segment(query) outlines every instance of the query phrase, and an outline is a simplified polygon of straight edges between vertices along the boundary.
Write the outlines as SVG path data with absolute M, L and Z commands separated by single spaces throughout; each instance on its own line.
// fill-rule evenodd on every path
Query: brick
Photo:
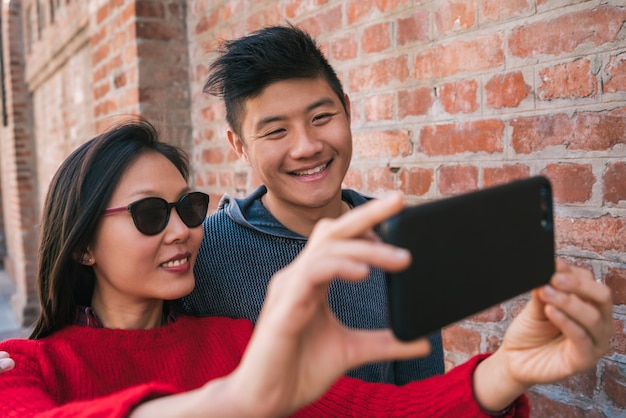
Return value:
M 284 12 L 285 16 L 290 18 L 294 18 L 304 13 L 313 11 L 318 8 L 328 3 L 328 0 L 288 0 L 284 6 Z
M 216 26 L 220 19 L 220 10 L 214 10 L 209 13 L 203 14 L 199 19 L 194 28 L 194 34 L 200 34 L 208 32 L 212 27 Z
M 98 100 L 106 96 L 109 92 L 111 87 L 109 83 L 102 83 L 102 84 L 95 86 L 94 85 L 93 95 L 94 99 Z
M 213 148 L 206 149 L 202 151 L 201 162 L 203 164 L 221 164 L 224 160 L 224 149 L 217 147 L 211 147 Z
M 123 71 L 125 70 L 124 63 L 122 58 L 118 53 L 118 55 L 111 57 L 108 61 L 106 66 L 108 73 Z M 127 71 L 133 72 L 133 69 Z
M 513 72 L 494 76 L 486 83 L 485 90 L 487 101 L 487 106 L 495 109 L 510 108 L 516 108 L 530 93 L 533 89 L 527 85 L 521 72 Z
M 357 57 L 358 51 L 358 44 L 354 34 L 350 32 L 347 36 L 334 40 L 331 45 L 331 49 L 333 58 L 337 60 L 349 60 Z
M 408 0 L 350 0 L 346 2 L 347 4 L 347 19 L 349 24 L 355 23 L 364 20 L 369 16 L 378 12 L 387 13 L 408 2 Z
M 530 10 L 532 6 L 531 2 L 528 0 L 509 0 L 505 1 L 499 0 L 482 0 L 480 3 L 480 13 L 483 21 L 495 21 L 504 20 L 526 12 Z
M 414 63 L 414 79 L 428 79 L 445 77 L 459 73 L 492 69 L 504 64 L 504 53 L 502 36 L 498 33 L 481 36 L 471 41 L 460 40 L 448 44 L 431 47 L 422 52 L 417 54 Z
M 318 13 L 301 21 L 298 25 L 300 27 L 309 33 L 314 37 L 318 37 L 323 34 L 341 30 L 342 24 L 341 16 L 342 17 L 341 5 Z
M 375 167 L 367 170 L 366 174 L 367 182 L 367 188 L 370 192 L 374 192 L 394 189 L 394 181 L 393 174 L 389 167 Z
M 500 347 L 502 343 L 502 339 L 500 336 L 496 336 L 492 335 L 493 336 L 488 336 L 486 339 L 487 346 L 485 350 L 485 352 L 489 353 L 493 353 L 494 352 Z
M 555 240 L 557 248 L 562 249 L 572 247 L 593 252 L 600 254 L 607 252 L 615 252 L 622 253 L 626 251 L 626 241 L 622 238 L 626 236 L 626 219 L 617 217 L 610 215 L 604 215 L 597 218 L 585 218 L 559 217 L 555 218 Z
M 222 187 L 229 189 L 233 189 L 234 183 L 234 173 L 230 170 L 220 170 L 218 174 L 218 178 L 219 184 Z
M 556 56 L 572 52 L 578 47 L 589 44 L 593 47 L 597 47 L 603 44 L 616 41 L 620 30 L 626 20 L 626 9 L 602 5 L 592 10 L 587 10 L 564 14 L 552 20 L 543 20 L 515 28 L 509 37 L 508 44 L 508 50 L 513 56 L 527 58 L 545 54 Z
M 603 197 L 604 202 L 616 203 L 626 200 L 626 162 L 621 161 L 609 164 L 603 176 L 603 182 L 604 186 Z
M 109 30 L 108 26 L 105 26 L 97 29 L 95 32 L 91 37 L 89 41 L 92 48 L 95 47 L 101 43 L 107 38 Z
M 365 118 L 367 121 L 388 120 L 392 119 L 393 113 L 394 96 L 391 94 L 386 94 L 380 95 L 366 99 L 364 108 L 365 110 Z
M 344 183 L 346 187 L 351 188 L 357 190 L 364 190 L 363 179 L 361 172 L 351 167 L 344 178 Z
M 464 80 L 456 82 L 443 84 L 438 91 L 438 96 L 445 111 L 450 114 L 467 113 L 471 113 L 475 111 L 479 108 L 477 93 L 478 89 L 478 85 L 477 81 L 472 79 L 473 80 Z
M 626 408 L 626 365 L 617 363 L 608 363 L 605 367 L 603 377 L 603 388 L 613 406 L 625 410 Z
M 478 169 L 473 166 L 444 166 L 439 168 L 439 179 L 438 184 L 440 193 L 445 196 L 454 195 L 475 190 L 478 188 Z
M 420 133 L 420 145 L 419 150 L 431 156 L 440 155 L 452 155 L 465 152 L 485 152 L 490 153 L 501 152 L 503 148 L 502 142 L 502 138 L 504 130 L 504 122 L 497 120 L 482 120 L 473 122 L 461 122 L 454 124 L 449 124 L 424 127 Z
M 110 5 L 106 3 L 103 6 L 98 9 L 96 13 L 96 20 L 97 26 L 101 24 L 109 17 L 110 13 Z
M 501 306 L 497 305 L 482 311 L 469 317 L 468 320 L 473 322 L 486 323 L 494 323 L 501 322 L 505 317 L 505 312 Z
M 163 22 L 144 21 L 142 22 L 137 22 L 136 27 L 137 33 L 137 37 L 141 39 L 151 39 L 167 41 L 168 40 L 177 40 L 184 41 L 184 36 L 185 34 L 183 29 L 175 24 Z
M 407 57 L 403 55 L 396 57 L 388 58 L 350 70 L 348 83 L 351 91 L 356 92 L 367 91 L 371 89 L 382 87 L 390 84 L 395 80 L 402 82 L 406 80 L 409 75 L 409 71 L 407 63 Z
M 118 13 L 120 22 L 117 26 L 119 29 L 125 26 L 130 27 L 134 27 L 136 15 L 135 4 L 126 0 L 119 0 L 119 4 L 115 6 L 118 8 L 125 4 L 125 7 Z
M 553 194 L 554 201 L 559 204 L 576 203 L 584 203 L 592 197 L 592 186 L 596 183 L 596 179 L 592 171 L 592 166 L 588 164 L 566 163 L 560 163 L 556 164 L 550 164 L 541 172 L 549 178 L 552 184 Z
M 405 195 L 418 196 L 426 195 L 430 189 L 434 181 L 434 171 L 431 169 L 425 169 L 417 167 L 410 167 L 408 168 L 403 168 L 398 172 L 397 177 L 400 183 L 399 188 Z
M 614 334 L 610 341 L 610 349 L 608 355 L 618 354 L 622 355 L 626 355 L 626 335 L 624 331 L 625 326 L 624 322 L 620 320 L 614 319 Z
M 103 61 L 109 56 L 110 50 L 109 45 L 105 44 L 96 49 L 92 55 L 92 64 L 94 67 L 96 66 Z
M 435 26 L 439 35 L 444 35 L 452 31 L 462 31 L 474 27 L 476 20 L 476 4 L 475 0 L 448 0 L 441 3 L 434 15 Z
M 398 94 L 398 116 L 400 120 L 408 116 L 427 115 L 434 101 L 433 89 L 426 87 L 422 87 L 411 90 L 401 90 Z
M 513 165 L 506 165 L 499 167 L 488 167 L 483 169 L 483 183 L 484 187 L 488 187 L 513 181 L 513 180 L 525 178 L 530 175 L 530 171 L 529 167 L 523 164 L 515 164 Z
M 258 28 L 272 25 L 280 23 L 283 17 L 281 14 L 281 10 L 279 6 L 275 4 L 266 8 L 255 13 L 251 13 L 246 21 L 246 28 L 250 31 L 258 29 Z M 321 19 L 328 17 L 324 14 L 315 17 L 317 17 L 316 23 L 322 23 Z M 327 23 L 329 19 L 325 19 L 327 20 L 323 23 Z
M 366 53 L 371 53 L 383 51 L 391 46 L 390 28 L 390 24 L 386 22 L 372 25 L 364 29 L 361 39 L 362 50 Z
M 604 276 L 603 282 L 612 290 L 613 305 L 626 305 L 626 268 L 609 268 Z
M 583 408 L 579 407 L 552 399 L 542 394 L 538 394 L 531 389 L 527 394 L 528 394 L 531 405 L 532 405 L 530 417 L 533 418 L 557 417 L 578 418 L 592 418 L 590 414 L 589 408 Z
M 598 366 L 596 365 L 590 369 L 573 375 L 561 380 L 557 383 L 559 387 L 564 388 L 571 392 L 581 396 L 587 397 L 588 399 L 592 399 L 596 390 L 597 390 L 600 382 L 598 378 Z
M 370 157 L 384 158 L 405 157 L 411 152 L 411 144 L 409 140 L 408 132 L 396 130 L 398 131 L 388 131 L 365 133 L 360 133 L 355 136 L 353 141 L 354 147 L 353 151 L 356 156 L 365 158 Z
M 542 69 L 539 73 L 539 77 L 543 82 L 538 88 L 537 92 L 539 100 L 549 100 L 567 98 L 579 98 L 596 96 L 597 91 L 598 81 L 591 71 L 591 62 L 587 59 L 580 59 L 575 61 L 558 65 L 551 67 Z
M 479 332 L 465 328 L 459 325 L 450 325 L 442 330 L 442 335 L 443 345 L 447 351 L 472 355 L 480 352 L 481 336 Z
M 162 3 L 151 1 L 136 1 L 135 8 L 137 17 L 161 18 L 165 18 L 165 9 Z
M 218 184 L 217 179 L 217 174 L 216 170 L 206 171 L 204 183 L 209 186 L 214 186 Z
M 570 117 L 564 114 L 554 114 L 514 119 L 509 123 L 513 129 L 512 134 L 512 145 L 517 154 L 528 154 L 542 150 L 550 146 L 560 145 L 570 150 L 607 150 L 618 144 L 626 143 L 626 116 L 624 110 L 619 109 L 611 112 L 583 112 L 577 113 Z
M 397 42 L 401 46 L 415 42 L 425 41 L 429 40 L 430 13 L 424 10 L 420 10 L 407 18 L 399 18 L 397 21 Z
M 609 93 L 626 91 L 626 52 L 615 56 L 611 56 L 610 60 L 605 69 L 606 77 L 603 84 L 604 92 Z

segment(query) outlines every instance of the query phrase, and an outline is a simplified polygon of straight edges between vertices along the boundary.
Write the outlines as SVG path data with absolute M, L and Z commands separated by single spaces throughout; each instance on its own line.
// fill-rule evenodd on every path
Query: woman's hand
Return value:
M 11 359 L 8 353 L 4 351 L 0 351 L 0 374 L 6 371 L 13 369 L 15 366 L 13 359 Z
M 550 284 L 533 291 L 531 299 L 524 309 L 508 328 L 501 346 L 493 355 L 478 365 L 474 375 L 475 393 L 482 406 L 492 410 L 502 409 L 529 387 L 533 385 L 553 382 L 591 368 L 608 351 L 610 339 L 613 334 L 612 307 L 611 293 L 608 287 L 595 281 L 591 272 L 568 264 L 561 260 L 557 260 L 557 270 L 551 279 Z
M 430 349 L 427 338 L 410 343 L 403 343 L 395 339 L 390 330 L 377 331 L 349 329 L 339 322 L 329 308 L 327 299 L 328 285 L 336 276 L 348 281 L 360 281 L 367 277 L 371 265 L 389 271 L 397 271 L 407 268 L 411 261 L 410 252 L 381 242 L 371 230 L 374 226 L 401 210 L 403 206 L 402 195 L 395 193 L 354 209 L 338 219 L 320 221 L 315 228 L 305 248 L 290 265 L 277 273 L 271 281 L 263 308 L 252 339 L 240 366 L 235 373 L 238 383 L 234 386 L 248 394 L 254 394 L 257 401 L 250 405 L 251 411 L 259 413 L 260 404 L 266 406 L 272 414 L 287 414 L 318 398 L 347 370 L 369 361 L 408 358 L 426 355 Z

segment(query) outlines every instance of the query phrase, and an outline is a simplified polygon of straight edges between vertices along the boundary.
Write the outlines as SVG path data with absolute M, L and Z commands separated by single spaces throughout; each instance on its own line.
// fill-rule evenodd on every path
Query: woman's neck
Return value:
M 152 300 L 139 303 L 132 303 L 117 301 L 111 301 L 100 297 L 94 292 L 91 303 L 91 307 L 104 327 L 116 329 L 147 329 L 156 328 L 164 325 L 166 321 L 163 308 L 164 300 Z

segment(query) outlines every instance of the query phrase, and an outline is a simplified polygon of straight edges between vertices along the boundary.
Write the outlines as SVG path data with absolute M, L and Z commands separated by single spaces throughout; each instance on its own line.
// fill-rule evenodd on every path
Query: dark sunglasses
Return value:
M 139 200 L 122 207 L 113 208 L 109 208 L 104 211 L 104 216 L 129 211 L 136 227 L 142 234 L 149 235 L 155 235 L 163 231 L 167 225 L 170 217 L 171 209 L 175 208 L 180 218 L 190 229 L 201 225 L 205 218 L 208 210 L 209 198 L 207 194 L 200 192 L 194 192 L 183 195 L 177 202 L 169 203 L 164 199 L 157 197 L 150 197 Z

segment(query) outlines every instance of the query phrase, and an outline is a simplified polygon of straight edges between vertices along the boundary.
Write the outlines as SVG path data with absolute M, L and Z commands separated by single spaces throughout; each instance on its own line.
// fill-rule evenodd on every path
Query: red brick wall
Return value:
M 1 11 L 3 38 L 2 58 L 4 65 L 4 74 L 5 100 L 8 119 L 6 125 L 0 123 L 0 191 L 2 195 L 2 204 L 6 251 L 4 262 L 6 273 L 15 280 L 16 292 L 11 299 L 17 318 L 21 322 L 32 317 L 36 312 L 38 304 L 33 279 L 36 267 L 37 228 L 39 218 L 36 193 L 36 168 L 34 162 L 32 103 L 24 78 L 25 67 L 24 52 L 24 44 L 22 38 L 22 16 L 19 2 L 3 2 Z
M 403 189 L 411 203 L 438 198 L 530 175 L 545 174 L 555 183 L 557 251 L 564 258 L 592 269 L 597 280 L 606 282 L 614 290 L 616 335 L 610 353 L 593 371 L 556 385 L 542 386 L 533 391 L 534 416 L 619 416 L 626 407 L 626 304 L 626 39 L 624 35 L 626 8 L 596 2 L 521 0 L 460 0 L 454 1 L 350 0 L 292 1 L 248 1 L 190 2 L 189 14 L 196 184 L 211 193 L 215 203 L 223 192 L 245 195 L 258 184 L 245 165 L 237 161 L 226 140 L 221 102 L 200 93 L 210 59 L 218 39 L 236 37 L 261 26 L 288 20 L 310 31 L 320 42 L 343 81 L 353 108 L 354 156 L 346 185 L 373 195 L 392 189 Z M 504 329 L 521 307 L 525 297 L 508 302 L 444 330 L 447 367 L 451 367 L 479 351 L 494 349 L 500 344 Z
M 240 36 L 263 25 L 292 21 L 316 35 L 340 76 L 353 104 L 354 160 L 345 184 L 374 196 L 390 189 L 403 189 L 411 202 L 430 200 L 534 174 L 547 174 L 555 184 L 557 248 L 560 255 L 593 271 L 596 278 L 613 288 L 616 334 L 609 354 L 591 371 L 556 385 L 542 386 L 533 391 L 534 416 L 619 416 L 626 407 L 626 114 L 626 6 L 617 2 L 542 0 L 263 0 L 209 1 L 159 0 L 59 1 L 15 0 L 2 3 L 5 73 L 10 123 L 0 127 L 0 186 L 7 252 L 4 266 L 17 285 L 15 307 L 25 319 L 33 315 L 35 254 L 39 208 L 49 180 L 61 160 L 80 143 L 127 114 L 143 114 L 168 127 L 169 139 L 192 152 L 195 186 L 211 194 L 213 208 L 223 192 L 245 195 L 258 184 L 244 164 L 237 160 L 226 140 L 222 103 L 200 92 L 218 39 Z M 497 348 L 507 325 L 526 300 L 522 296 L 448 328 L 444 334 L 447 364 L 452 367 L 477 352 Z

